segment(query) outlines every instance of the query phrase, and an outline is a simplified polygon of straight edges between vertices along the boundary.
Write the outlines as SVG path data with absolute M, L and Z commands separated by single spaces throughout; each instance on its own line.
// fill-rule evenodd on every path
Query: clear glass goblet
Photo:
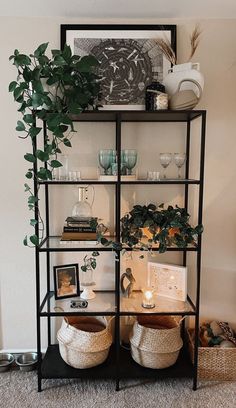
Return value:
M 162 166 L 164 170 L 163 173 L 163 179 L 166 179 L 166 168 L 168 167 L 172 160 L 172 153 L 160 153 L 159 158 L 160 156 L 160 160 L 161 166 Z
M 186 154 L 184 153 L 174 153 L 174 159 L 175 163 L 178 168 L 178 178 L 181 179 L 181 169 L 184 164 L 186 160 Z
M 111 166 L 113 159 L 113 150 L 111 149 L 107 149 L 103 150 L 99 150 L 99 156 L 98 154 L 99 159 L 99 163 L 100 165 L 104 170 L 104 174 L 107 175 L 109 174 L 108 171 Z
M 137 162 L 137 151 L 133 149 L 126 149 L 128 150 L 123 150 L 122 153 L 123 162 L 125 165 L 127 170 L 127 174 L 130 175 L 132 175 L 132 170 L 135 166 Z

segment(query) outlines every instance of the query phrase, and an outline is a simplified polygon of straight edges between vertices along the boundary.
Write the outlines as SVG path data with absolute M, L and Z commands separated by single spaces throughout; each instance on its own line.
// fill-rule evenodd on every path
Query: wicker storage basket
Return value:
M 168 367 L 174 364 L 178 358 L 179 352 L 183 344 L 180 334 L 180 323 L 170 316 L 139 316 L 133 327 L 133 332 L 130 339 L 132 356 L 135 361 L 142 366 L 154 369 L 159 369 Z
M 236 348 L 227 348 L 205 347 L 198 347 L 198 376 L 200 379 L 217 380 L 232 380 L 236 380 Z M 187 331 L 189 350 L 191 359 L 193 364 L 194 358 L 194 342 L 192 337 L 194 330 L 188 329 Z
M 75 368 L 84 369 L 96 366 L 104 362 L 107 358 L 112 341 L 112 337 L 106 319 L 102 317 L 89 317 L 77 316 L 75 317 L 68 317 L 68 319 L 63 319 L 61 327 L 57 334 L 57 338 L 59 343 L 59 348 L 61 356 L 67 364 Z

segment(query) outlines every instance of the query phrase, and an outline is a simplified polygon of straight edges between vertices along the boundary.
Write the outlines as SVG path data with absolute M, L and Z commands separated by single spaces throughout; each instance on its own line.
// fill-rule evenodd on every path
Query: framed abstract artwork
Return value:
M 161 83 L 171 66 L 156 43 L 155 38 L 161 38 L 168 39 L 170 42 L 174 51 L 176 52 L 176 25 L 61 25 L 61 49 L 65 44 L 70 45 L 73 54 L 83 56 L 90 54 L 95 56 L 99 62 L 96 73 L 99 75 L 99 80 L 101 84 L 101 104 L 104 109 L 110 109 L 117 110 L 130 109 L 135 110 L 144 109 L 145 105 L 145 87 L 152 82 L 154 73 L 158 73 L 158 78 Z
M 187 267 L 169 264 L 158 263 L 154 262 L 148 262 L 148 286 L 152 288 L 156 292 L 158 296 L 163 296 L 172 299 L 182 301 L 186 301 L 187 297 Z

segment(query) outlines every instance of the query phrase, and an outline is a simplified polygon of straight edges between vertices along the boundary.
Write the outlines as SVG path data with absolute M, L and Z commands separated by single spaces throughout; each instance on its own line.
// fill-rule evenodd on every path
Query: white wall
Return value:
M 200 62 L 202 71 L 205 77 L 205 89 L 199 108 L 206 108 L 208 112 L 204 213 L 204 225 L 201 312 L 202 318 L 216 318 L 225 320 L 236 324 L 235 310 L 236 304 L 235 290 L 236 286 L 236 210 L 235 206 L 236 192 L 235 176 L 236 172 L 235 152 L 236 148 L 235 121 L 236 101 L 236 20 L 201 21 L 203 32 L 200 46 L 193 60 Z M 23 246 L 22 239 L 27 232 L 29 215 L 26 203 L 26 198 L 23 188 L 26 165 L 22 155 L 29 149 L 28 141 L 20 141 L 14 125 L 19 117 L 16 111 L 16 105 L 7 91 L 8 83 L 15 79 L 15 70 L 8 61 L 9 56 L 15 48 L 27 53 L 33 51 L 42 42 L 50 41 L 51 48 L 59 48 L 60 33 L 59 27 L 61 23 L 78 23 L 79 21 L 54 18 L 0 18 L 1 55 L 0 85 L 1 111 L 1 158 L 0 163 L 1 191 L 0 210 L 1 218 L 0 249 L 1 253 L 0 282 L 0 349 L 35 349 L 35 286 L 34 251 Z M 168 21 L 170 23 L 178 23 L 178 54 L 180 61 L 188 54 L 187 39 L 194 25 L 194 21 Z M 153 143 L 155 138 L 155 131 L 151 124 L 140 127 L 131 127 L 127 129 L 131 145 L 136 133 L 141 152 L 144 136 Z M 53 201 L 54 217 L 62 222 L 74 201 L 69 197 L 60 209 L 56 211 L 56 202 L 64 193 L 54 192 Z M 90 144 L 94 130 L 93 125 L 80 126 L 77 142 L 81 155 L 86 147 L 85 134 L 89 134 Z M 160 190 L 160 197 L 155 197 L 151 189 L 147 189 L 151 200 L 160 201 L 164 199 L 172 201 L 179 196 L 179 191 Z M 105 148 L 106 135 L 112 135 L 112 128 L 102 124 L 98 131 Z M 96 193 L 95 212 L 101 208 L 99 197 L 105 194 L 109 206 L 109 193 L 100 191 Z M 134 22 L 151 23 L 166 23 L 167 21 L 147 20 Z M 152 155 L 152 167 L 157 167 L 157 158 Z M 177 142 L 179 147 L 181 130 L 178 129 Z M 79 259 L 75 255 L 69 259 L 73 262 Z M 166 148 L 170 141 L 167 136 L 165 143 Z M 165 145 L 163 140 L 158 148 Z M 54 263 L 61 261 L 59 256 Z M 55 231 L 59 226 L 54 223 Z M 108 268 L 111 261 L 107 260 Z M 170 171 L 174 172 L 174 166 Z

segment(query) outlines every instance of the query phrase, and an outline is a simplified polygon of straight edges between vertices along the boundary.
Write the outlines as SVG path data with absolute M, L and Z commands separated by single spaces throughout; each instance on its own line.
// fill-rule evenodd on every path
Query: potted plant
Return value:
M 26 179 L 47 180 L 52 180 L 52 171 L 62 165 L 58 159 L 58 155 L 61 151 L 61 146 L 71 147 L 71 136 L 74 129 L 71 115 L 80 113 L 87 108 L 96 108 L 99 91 L 99 85 L 98 78 L 94 72 L 94 67 L 99 64 L 95 57 L 89 55 L 81 57 L 72 54 L 70 47 L 66 45 L 63 50 L 51 50 L 51 58 L 46 55 L 48 43 L 41 44 L 31 55 L 22 54 L 16 49 L 9 59 L 17 69 L 17 79 L 9 84 L 9 91 L 13 93 L 14 100 L 20 105 L 18 110 L 22 115 L 22 120 L 18 120 L 16 129 L 20 134 L 20 139 L 29 139 L 33 148 L 23 156 L 29 165 L 26 175 Z M 39 221 L 32 216 L 30 223 L 33 227 L 39 222 L 39 235 L 32 234 L 29 239 L 25 236 L 24 245 L 32 244 L 37 246 L 43 238 L 44 232 L 43 221 L 39 211 L 38 202 L 38 191 L 33 191 L 31 186 L 25 182 L 25 190 L 28 194 L 28 202 L 29 210 L 38 212 Z M 43 126 L 43 120 L 47 131 L 46 140 L 42 140 Z M 37 159 L 41 164 L 37 170 L 35 166 Z M 37 148 L 41 141 L 42 148 Z
M 135 205 L 132 210 L 121 219 L 121 244 L 117 243 L 113 243 L 103 236 L 99 237 L 100 242 L 104 245 L 113 245 L 115 250 L 119 244 L 123 249 L 127 248 L 146 250 L 151 250 L 154 245 L 158 246 L 159 253 L 164 253 L 168 247 L 175 246 L 179 248 L 185 248 L 189 245 L 197 246 L 197 236 L 203 232 L 203 226 L 199 225 L 192 227 L 189 223 L 190 216 L 185 208 L 169 206 L 165 209 L 163 204 L 157 206 L 151 203 L 148 205 Z
M 98 251 L 94 251 L 90 257 L 87 254 L 83 259 L 84 263 L 81 267 L 82 273 L 81 284 L 83 288 L 83 291 L 80 298 L 88 300 L 95 298 L 95 294 L 92 289 L 95 284 L 93 277 L 93 271 L 96 269 L 97 265 L 97 260 L 96 258 L 100 255 Z

